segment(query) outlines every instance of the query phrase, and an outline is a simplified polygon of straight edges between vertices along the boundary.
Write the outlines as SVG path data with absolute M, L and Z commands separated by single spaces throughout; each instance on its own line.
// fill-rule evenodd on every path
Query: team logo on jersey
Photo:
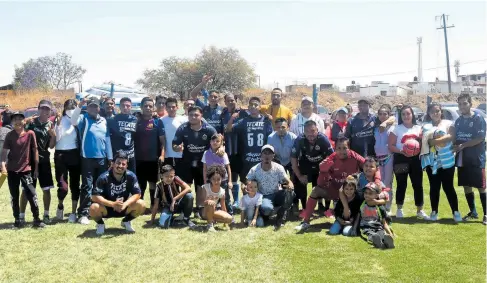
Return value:
M 469 127 L 473 127 L 473 122 L 470 122 L 469 125 Z
M 317 144 L 315 147 L 315 150 L 320 150 L 320 148 Z
M 375 123 L 372 121 L 370 124 L 371 127 L 374 127 Z
M 205 133 L 202 137 L 203 140 L 207 140 L 207 136 Z
M 217 110 L 216 114 L 219 115 L 221 115 L 222 111 L 221 110 Z
M 154 126 L 152 122 L 148 124 L 147 127 L 148 129 L 152 129 Z

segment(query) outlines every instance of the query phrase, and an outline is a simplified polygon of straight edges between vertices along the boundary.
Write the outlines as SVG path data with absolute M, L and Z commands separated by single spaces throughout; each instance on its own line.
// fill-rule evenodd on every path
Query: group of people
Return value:
M 358 101 L 359 113 L 351 118 L 351 108 L 341 107 L 331 123 L 325 123 L 314 111 L 313 100 L 309 97 L 302 98 L 300 112 L 296 115 L 281 103 L 282 91 L 276 87 L 271 93 L 271 105 L 263 105 L 258 97 L 250 97 L 247 109 L 238 108 L 234 94 L 224 95 L 225 107 L 219 105 L 220 95 L 218 91 L 207 92 L 208 105 L 199 98 L 210 78 L 206 75 L 184 103 L 185 115 L 177 115 L 179 100 L 158 95 L 155 99 L 147 97 L 142 100 L 140 113 L 133 115 L 131 98 L 121 98 L 119 113 L 115 111 L 113 98 L 85 98 L 78 102 L 72 99 L 65 101 L 63 112 L 51 120 L 52 103 L 46 99 L 39 102 L 37 117 L 25 118 L 22 113 L 14 112 L 9 116 L 11 131 L 6 134 L 1 157 L 3 173 L 8 175 L 15 227 L 24 226 L 27 201 L 31 207 L 36 228 L 50 224 L 51 190 L 57 182 L 57 197 L 56 220 L 64 218 L 64 201 L 70 189 L 72 204 L 68 222 L 86 224 L 96 221 L 96 234 L 103 234 L 105 229 L 104 218 L 121 217 L 123 227 L 132 233 L 131 220 L 145 213 L 151 214 L 153 224 L 168 228 L 178 221 L 191 228 L 196 226 L 190 219 L 193 212 L 195 218 L 207 220 L 207 231 L 215 231 L 214 224 L 236 225 L 236 213 L 241 212 L 241 224 L 259 227 L 273 223 L 276 231 L 292 216 L 304 219 L 295 229 L 302 232 L 308 229 L 317 203 L 321 214 L 337 219 L 330 230 L 331 234 L 357 235 L 360 230 L 375 247 L 394 248 L 393 233 L 389 225 L 393 195 L 392 180 L 396 176 L 396 218 L 404 217 L 403 207 L 407 183 L 407 175 L 411 178 L 418 218 L 437 220 L 440 188 L 446 193 L 455 221 L 462 221 L 453 184 L 454 168 L 458 167 L 458 185 L 464 187 L 470 210 L 465 219 L 478 218 L 472 188 L 478 188 L 484 213 L 483 224 L 487 224 L 485 201 L 485 121 L 471 110 L 471 98 L 466 94 L 457 98 L 462 116 L 453 123 L 442 119 L 440 105 L 434 103 L 428 106 L 427 122 L 418 126 L 412 107 L 402 106 L 397 121 L 389 105 L 382 105 L 376 115 L 370 112 L 370 102 L 364 99 Z M 430 182 L 430 195 L 432 211 L 429 217 L 423 210 L 422 170 L 427 171 Z M 417 139 L 422 146 L 420 155 L 411 156 L 401 148 L 407 139 Z M 43 193 L 44 214 L 41 221 L 35 188 L 38 180 Z M 49 149 L 54 149 L 55 178 L 52 177 Z M 310 182 L 314 188 L 308 198 L 307 187 Z M 145 197 L 149 186 L 149 198 Z

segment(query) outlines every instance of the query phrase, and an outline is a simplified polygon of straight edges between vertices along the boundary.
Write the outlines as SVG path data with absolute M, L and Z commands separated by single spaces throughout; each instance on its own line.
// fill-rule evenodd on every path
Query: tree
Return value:
M 206 74 L 212 75 L 212 81 L 207 85 L 208 89 L 215 89 L 222 92 L 239 92 L 255 84 L 255 74 L 253 69 L 244 58 L 241 57 L 237 49 L 229 48 L 219 49 L 212 46 L 202 50 L 194 59 L 171 57 L 162 60 L 159 68 L 146 70 L 141 78 L 136 82 L 149 92 L 156 93 L 166 91 L 170 91 L 175 92 L 182 96 L 187 91 L 189 91 L 201 82 L 201 78 Z
M 87 71 L 80 66 L 72 62 L 72 56 L 65 53 L 58 53 L 54 56 L 46 56 L 30 60 L 22 64 L 22 67 L 15 67 L 15 71 L 14 82 L 17 87 L 22 89 L 43 88 L 48 87 L 54 89 L 60 89 L 64 90 L 76 82 L 81 81 L 83 76 Z

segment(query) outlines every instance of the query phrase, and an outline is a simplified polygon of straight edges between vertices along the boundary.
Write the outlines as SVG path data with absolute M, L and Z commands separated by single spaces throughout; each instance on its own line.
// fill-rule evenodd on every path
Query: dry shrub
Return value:
M 34 90 L 30 91 L 25 91 L 21 93 L 14 93 L 16 94 L 0 97 L 0 104 L 10 104 L 11 109 L 15 110 L 22 111 L 27 108 L 32 107 L 37 107 L 40 100 L 44 99 L 49 100 L 53 103 L 54 107 L 58 110 L 62 110 L 64 101 L 75 98 L 75 95 L 73 91 L 61 91 L 57 90 L 51 91 Z

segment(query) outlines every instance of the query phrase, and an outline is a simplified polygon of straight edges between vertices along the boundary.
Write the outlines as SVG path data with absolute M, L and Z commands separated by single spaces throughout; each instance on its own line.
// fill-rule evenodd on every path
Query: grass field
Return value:
M 443 192 L 440 201 L 440 219 L 436 224 L 416 220 L 411 187 L 408 191 L 405 206 L 406 219 L 393 222 L 393 228 L 397 234 L 395 250 L 376 250 L 361 239 L 327 235 L 331 220 L 321 218 L 312 222 L 314 226 L 305 234 L 296 235 L 293 229 L 299 222 L 289 222 L 279 232 L 274 232 L 272 227 L 237 229 L 210 234 L 182 229 L 161 230 L 148 225 L 149 216 L 144 216 L 133 221 L 136 234 L 126 234 L 121 228 L 119 219 L 108 220 L 106 234 L 100 238 L 95 236 L 95 223 L 86 226 L 58 222 L 40 231 L 29 227 L 19 230 L 11 230 L 12 218 L 6 182 L 0 192 L 0 282 L 265 282 L 476 282 L 486 282 L 486 227 L 479 222 L 455 224 L 451 218 L 450 210 Z M 463 215 L 468 211 L 462 188 L 457 188 L 460 204 L 460 211 Z M 425 189 L 425 210 L 429 213 L 429 189 Z M 476 191 L 478 212 L 482 210 Z M 27 210 L 27 221 L 31 221 L 31 213 Z M 425 188 L 430 188 L 425 174 Z M 52 205 L 52 218 L 55 210 Z M 43 193 L 38 189 L 39 197 Z M 66 210 L 71 209 L 68 203 Z

